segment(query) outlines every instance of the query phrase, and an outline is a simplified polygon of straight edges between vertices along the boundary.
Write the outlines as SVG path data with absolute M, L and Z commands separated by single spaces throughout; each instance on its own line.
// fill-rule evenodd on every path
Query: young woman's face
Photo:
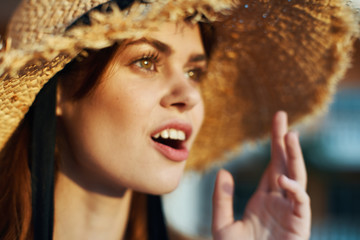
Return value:
M 113 194 L 122 187 L 153 194 L 162 194 L 173 190 L 178 184 L 182 174 L 190 148 L 199 130 L 203 120 L 203 104 L 199 88 L 199 77 L 206 67 L 206 58 L 198 26 L 185 23 L 178 24 L 170 23 L 165 23 L 156 30 L 140 39 L 123 42 L 100 80 L 100 85 L 90 94 L 77 101 L 71 100 L 61 93 L 58 100 L 57 111 L 67 143 L 65 147 L 61 147 L 61 156 L 62 162 L 61 171 L 84 187 L 94 191 L 100 191 Z

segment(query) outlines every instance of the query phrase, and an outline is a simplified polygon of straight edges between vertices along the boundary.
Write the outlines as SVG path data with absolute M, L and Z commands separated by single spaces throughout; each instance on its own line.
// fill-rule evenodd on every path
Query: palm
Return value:
M 306 183 L 306 172 L 300 148 L 296 135 L 287 133 L 287 128 L 286 115 L 283 113 L 278 113 L 274 119 L 272 138 L 272 160 L 269 165 L 264 174 L 257 190 L 250 200 L 246 208 L 244 218 L 240 221 L 234 221 L 232 206 L 232 194 L 228 191 L 224 191 L 224 187 L 229 185 L 233 186 L 233 180 L 230 174 L 223 170 L 219 172 L 215 188 L 214 199 L 213 233 L 216 240 L 246 239 L 261 240 L 279 239 L 286 240 L 298 240 L 308 239 L 310 234 L 310 220 L 311 216 L 309 200 L 308 196 L 305 191 Z
M 245 213 L 244 220 L 250 222 L 249 226 L 253 229 L 254 236 L 253 239 L 300 239 L 305 239 L 303 235 L 303 230 L 307 228 L 301 223 L 301 219 L 293 213 L 293 207 L 291 201 L 285 198 L 280 194 L 272 192 L 271 193 L 261 192 L 257 192 L 250 200 Z M 293 223 L 298 222 L 298 225 Z

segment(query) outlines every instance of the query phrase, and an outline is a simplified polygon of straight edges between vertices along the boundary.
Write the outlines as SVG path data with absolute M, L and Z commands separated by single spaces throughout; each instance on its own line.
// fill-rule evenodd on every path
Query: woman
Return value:
M 277 39 L 257 49 L 244 45 L 254 40 L 262 42 L 261 34 L 267 36 L 269 32 L 250 32 L 262 25 L 283 28 L 281 18 L 292 16 L 284 14 L 306 6 L 309 12 L 313 7 L 303 3 L 279 6 L 258 2 L 234 5 L 231 1 L 198 2 L 186 1 L 182 2 L 160 1 L 154 3 L 125 1 L 105 3 L 101 1 L 68 1 L 24 1 L 15 14 L 8 31 L 9 39 L 2 57 L 2 104 L 8 109 L 1 112 L 3 126 L 1 160 L 1 208 L 9 218 L 1 221 L 1 238 L 15 239 L 166 239 L 166 232 L 163 223 L 159 198 L 152 196 L 167 193 L 175 189 L 179 182 L 187 160 L 189 167 L 199 168 L 245 139 L 263 135 L 270 115 L 282 108 L 291 113 L 292 122 L 323 106 L 333 84 L 344 70 L 353 35 L 352 18 L 339 14 L 349 11 L 339 2 L 334 2 L 332 7 L 318 8 L 322 27 L 333 32 L 314 31 L 311 27 L 302 33 L 297 45 L 287 49 L 280 45 L 278 59 L 292 55 L 285 62 L 306 56 L 306 61 L 295 63 L 299 66 L 288 74 L 268 65 L 259 70 L 262 80 L 254 78 L 255 53 L 260 50 L 263 60 L 270 56 L 269 48 Z M 213 234 L 215 239 L 308 239 L 310 234 L 310 204 L 306 190 L 306 173 L 297 135 L 287 131 L 287 115 L 280 111 L 274 117 L 272 131 L 272 159 L 255 194 L 249 203 L 242 221 L 234 221 L 232 210 L 233 180 L 227 171 L 219 171 L 213 201 Z M 299 51 L 298 55 L 289 54 L 308 40 L 321 48 L 327 55 Z M 266 94 L 261 86 L 272 77 L 271 71 L 279 72 L 277 82 L 267 82 L 272 85 Z M 295 109 L 293 99 L 307 96 L 310 100 Z M 314 73 L 308 61 L 325 62 Z M 258 119 L 255 129 L 245 127 L 254 125 L 246 114 L 256 115 Z M 317 85 L 295 93 L 291 90 L 311 84 Z M 338 20 L 323 25 L 325 17 Z M 310 41 L 312 34 L 320 36 L 319 41 Z M 52 180 L 55 155 L 55 186 Z M 295 76 L 292 87 L 287 79 L 291 76 Z M 321 39 L 331 39 L 330 43 L 322 44 Z M 285 31 L 291 40 L 295 33 Z M 56 138 L 54 132 L 55 115 L 57 128 Z M 269 94 L 271 103 L 264 107 Z M 273 22 L 266 18 L 281 17 Z M 256 88 L 243 88 L 256 83 Z M 232 127 L 233 122 L 242 128 Z M 275 11 L 284 12 L 279 17 Z M 31 104 L 30 111 L 22 119 Z M 193 151 L 189 158 L 190 147 Z M 255 97 L 249 100 L 252 93 Z

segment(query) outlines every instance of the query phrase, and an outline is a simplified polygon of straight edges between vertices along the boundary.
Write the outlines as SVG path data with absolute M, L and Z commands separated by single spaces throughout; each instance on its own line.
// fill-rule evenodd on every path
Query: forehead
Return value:
M 181 51 L 202 52 L 204 51 L 203 46 L 200 30 L 198 24 L 194 24 L 183 21 L 175 23 L 166 22 L 161 24 L 155 29 L 146 33 L 143 37 L 138 39 L 134 39 L 126 41 L 125 45 L 149 43 L 158 49 L 164 51 Z

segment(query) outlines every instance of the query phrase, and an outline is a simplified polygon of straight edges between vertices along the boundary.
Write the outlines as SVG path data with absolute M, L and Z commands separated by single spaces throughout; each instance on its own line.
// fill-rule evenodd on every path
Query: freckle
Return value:
M 222 186 L 222 190 L 226 193 L 230 195 L 233 195 L 233 189 L 232 185 L 228 183 L 224 183 Z

